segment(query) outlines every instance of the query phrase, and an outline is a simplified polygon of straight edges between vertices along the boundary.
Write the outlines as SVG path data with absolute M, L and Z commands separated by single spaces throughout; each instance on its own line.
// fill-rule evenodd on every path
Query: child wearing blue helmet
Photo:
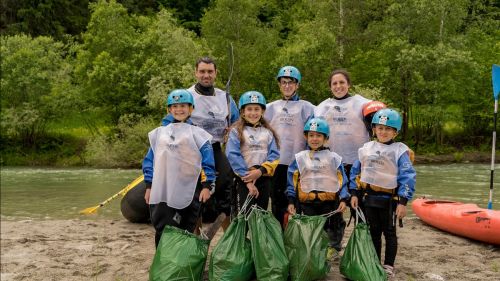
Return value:
M 394 265 L 398 244 L 396 232 L 396 221 L 403 218 L 406 214 L 406 206 L 408 201 L 412 199 L 415 190 L 416 174 L 411 161 L 409 148 L 403 143 L 393 141 L 401 129 L 402 119 L 398 112 L 392 109 L 386 108 L 378 111 L 373 117 L 372 122 L 373 130 L 376 140 L 365 143 L 358 151 L 359 160 L 355 162 L 351 169 L 349 189 L 352 195 L 351 204 L 354 208 L 358 206 L 361 199 L 364 206 L 366 217 L 370 226 L 370 232 L 378 257 L 381 258 L 381 235 L 385 236 L 385 258 L 383 265 L 389 277 L 394 277 Z
M 251 204 L 256 204 L 263 209 L 267 209 L 268 205 L 271 188 L 271 179 L 279 162 L 279 150 L 275 132 L 263 117 L 266 106 L 266 101 L 264 97 L 260 92 L 254 91 L 247 91 L 239 99 L 240 119 L 232 126 L 230 130 L 225 152 L 231 167 L 236 175 L 237 205 L 239 210 L 249 194 L 255 197 L 252 200 Z
M 201 204 L 207 201 L 215 190 L 215 169 L 213 149 L 210 142 L 212 137 L 208 132 L 190 123 L 189 119 L 194 107 L 194 101 L 190 91 L 179 89 L 171 92 L 167 99 L 168 111 L 173 115 L 173 121 L 168 125 L 159 127 L 149 132 L 150 152 L 146 157 L 152 166 L 147 165 L 143 167 L 145 182 L 149 183 L 146 190 L 145 199 L 150 206 L 151 220 L 156 231 L 155 238 L 155 243 L 157 247 L 165 225 L 175 226 L 190 232 L 194 232 L 200 212 Z
M 333 211 L 338 211 L 333 216 L 329 217 L 324 227 L 330 239 L 330 245 L 328 256 L 330 259 L 340 249 L 343 233 L 335 230 L 337 220 L 342 217 L 349 195 L 347 188 L 347 179 L 342 162 L 342 158 L 336 153 L 330 150 L 327 146 L 330 131 L 328 123 L 324 120 L 320 118 L 313 118 L 306 122 L 303 132 L 307 142 L 308 149 L 295 154 L 294 160 L 288 169 L 288 178 L 287 195 L 289 199 L 288 212 L 294 214 L 298 211 L 306 215 L 320 215 L 329 213 Z
M 276 131 L 280 141 L 280 162 L 276 169 L 273 179 L 273 186 L 271 194 L 272 208 L 272 212 L 282 226 L 284 216 L 288 205 L 288 201 L 286 196 L 287 180 L 287 173 L 288 167 L 294 159 L 294 155 L 306 148 L 306 142 L 303 137 L 303 128 L 306 121 L 312 117 L 314 113 L 314 105 L 309 102 L 299 98 L 298 90 L 300 86 L 302 76 L 299 70 L 293 66 L 283 66 L 278 72 L 276 77 L 282 98 L 267 104 L 267 106 L 264 117 Z

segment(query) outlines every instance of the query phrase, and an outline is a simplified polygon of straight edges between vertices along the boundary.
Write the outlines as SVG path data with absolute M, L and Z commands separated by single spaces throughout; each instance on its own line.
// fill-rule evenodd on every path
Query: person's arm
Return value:
M 202 170 L 201 174 L 202 190 L 200 193 L 199 200 L 201 202 L 205 202 L 210 199 L 210 197 L 215 191 L 215 178 L 216 180 L 215 171 L 215 167 L 214 154 L 212 146 L 209 140 L 200 148 L 200 152 L 202 156 L 202 163 L 201 161 Z
M 228 142 L 226 144 L 225 153 L 231 167 L 236 175 L 242 177 L 248 174 L 248 168 L 246 163 L 241 153 L 240 142 L 238 135 L 235 129 L 232 129 L 229 134 Z
M 231 113 L 230 120 L 231 124 L 230 125 L 235 123 L 239 118 L 239 111 L 237 106 L 233 98 L 231 96 L 230 98 L 230 107 Z
M 287 188 L 286 193 L 288 200 L 288 212 L 292 214 L 296 213 L 297 196 L 297 192 L 295 188 L 297 185 L 298 187 L 299 173 L 298 168 L 296 160 L 295 159 L 289 167 L 288 166 L 287 175 Z
M 357 178 L 361 171 L 361 164 L 359 160 L 356 160 L 352 166 L 351 169 L 349 179 L 349 183 L 348 190 L 351 195 L 351 200 L 350 198 L 351 205 L 353 208 L 357 208 L 359 204 L 358 203 L 358 193 Z
M 405 217 L 407 212 L 406 207 L 408 201 L 412 199 L 414 193 L 416 180 L 416 172 L 411 162 L 410 157 L 408 152 L 404 152 L 398 160 L 398 178 L 397 176 L 399 202 L 396 209 L 396 215 L 399 220 Z
M 262 173 L 270 176 L 273 176 L 277 166 L 278 166 L 279 162 L 279 158 L 280 154 L 279 150 L 277 146 L 276 139 L 273 137 L 271 142 L 268 148 L 268 156 L 265 162 L 261 164 L 261 167 L 265 169 L 262 170 L 265 173 Z
M 404 152 L 401 156 L 398 161 L 398 175 L 397 179 L 398 185 L 398 195 L 400 198 L 400 204 L 406 205 L 408 201 L 412 199 L 415 190 L 416 176 L 416 172 L 411 162 L 408 152 Z
M 143 161 L 142 165 L 142 169 L 144 177 L 144 181 L 146 185 L 146 190 L 144 198 L 147 204 L 149 204 L 149 200 L 152 183 L 153 174 L 154 170 L 153 171 L 154 155 L 153 151 L 150 147 Z

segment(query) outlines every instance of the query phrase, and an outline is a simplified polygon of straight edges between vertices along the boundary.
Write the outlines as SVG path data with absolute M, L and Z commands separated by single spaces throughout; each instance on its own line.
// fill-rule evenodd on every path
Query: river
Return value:
M 97 205 L 119 191 L 140 174 L 141 170 L 103 169 L 73 169 L 10 167 L 2 167 L 0 174 L 1 178 L 1 203 L 0 208 L 1 218 L 10 220 L 39 219 L 112 219 L 121 218 L 119 197 L 103 207 L 95 215 L 80 215 L 79 211 L 88 207 Z M 449 164 L 445 165 L 417 165 L 417 185 L 415 198 L 423 196 L 442 199 L 453 200 L 477 204 L 481 207 L 485 208 L 487 204 L 490 178 L 490 166 L 486 164 Z M 494 183 L 495 187 L 493 205 L 494 209 L 500 209 L 500 165 L 496 165 L 497 173 Z

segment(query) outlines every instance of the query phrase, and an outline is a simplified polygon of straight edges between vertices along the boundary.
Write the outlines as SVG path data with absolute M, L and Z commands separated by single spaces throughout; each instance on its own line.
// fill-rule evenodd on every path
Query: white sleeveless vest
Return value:
M 243 130 L 243 137 L 245 141 L 241 146 L 241 153 L 248 167 L 256 165 L 260 165 L 267 160 L 268 153 L 268 149 L 273 137 L 271 132 L 267 129 L 263 127 L 259 127 L 253 128 L 254 127 L 245 126 Z
M 361 164 L 361 181 L 369 184 L 382 187 L 388 189 L 393 189 L 397 187 L 398 165 L 398 160 L 402 154 L 410 149 L 404 144 L 399 142 L 395 142 L 389 145 L 387 145 L 374 141 L 366 143 L 362 148 L 359 149 L 359 157 Z
M 202 128 L 212 135 L 212 142 L 222 142 L 224 137 L 224 131 L 227 126 L 228 106 L 225 92 L 215 87 L 215 96 L 207 96 L 198 94 L 195 89 L 194 85 L 187 90 L 193 95 L 195 107 L 191 115 L 191 119 L 194 125 Z
M 328 150 L 324 150 L 311 154 L 311 150 L 305 150 L 296 154 L 295 156 L 300 174 L 300 182 L 302 191 L 308 193 L 312 191 L 319 191 L 337 193 L 340 188 L 340 184 L 338 180 L 337 171 L 338 167 L 342 164 L 341 157 L 337 154 Z
M 360 147 L 369 140 L 369 135 L 366 129 L 363 121 L 362 110 L 363 105 L 371 100 L 367 99 L 358 95 L 341 100 L 337 100 L 330 98 L 324 101 L 316 107 L 315 113 L 315 117 L 320 117 L 326 120 L 330 127 L 330 131 L 329 146 L 331 150 L 339 154 L 342 158 L 345 164 L 353 164 L 358 158 L 357 152 Z
M 149 204 L 157 204 L 161 202 L 166 202 L 168 206 L 177 209 L 182 209 L 187 207 L 192 202 L 199 176 L 201 172 L 201 163 L 202 157 L 200 149 L 204 144 L 212 138 L 209 133 L 198 127 L 185 123 L 172 123 L 166 126 L 157 128 L 153 130 L 148 134 L 151 147 L 154 154 L 154 161 L 153 165 L 154 171 L 150 200 Z
M 301 100 L 297 101 L 291 101 L 279 100 L 268 104 L 265 113 L 265 117 L 276 132 L 279 138 L 280 146 L 280 164 L 289 165 L 293 162 L 295 154 L 307 148 L 303 132 L 304 125 L 308 117 L 314 113 L 314 105 L 306 101 Z

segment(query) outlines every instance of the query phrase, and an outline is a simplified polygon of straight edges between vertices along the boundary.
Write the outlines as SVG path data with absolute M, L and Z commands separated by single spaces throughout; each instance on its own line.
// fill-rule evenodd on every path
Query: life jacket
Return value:
M 358 187 L 358 190 L 361 189 L 365 191 L 364 194 L 376 193 L 389 194 L 396 196 L 397 194 L 397 188 L 395 189 L 389 189 L 374 185 L 365 183 L 366 182 L 361 182 L 360 178 L 361 178 L 359 174 L 356 178 L 356 183 Z M 415 154 L 413 150 L 409 148 L 408 149 L 409 157 L 411 162 L 414 163 L 415 158 Z
M 295 156 L 298 168 L 298 172 L 294 174 L 294 182 L 298 182 L 296 187 L 299 202 L 325 201 L 332 201 L 336 199 L 343 182 L 342 174 L 338 169 L 341 164 L 342 166 L 341 158 L 339 155 L 326 149 L 318 152 L 314 152 L 307 150 L 297 153 Z M 298 175 L 300 174 L 300 181 Z
M 370 101 L 359 95 L 340 100 L 329 98 L 318 105 L 315 109 L 314 117 L 319 117 L 325 119 L 329 125 L 330 129 L 329 147 L 333 151 L 339 154 L 342 158 L 343 163 L 348 164 L 353 164 L 358 158 L 358 149 L 369 140 L 369 135 L 364 125 L 362 111 L 363 106 Z
M 314 106 L 309 102 L 302 100 L 293 101 L 279 100 L 268 104 L 264 116 L 276 132 L 280 141 L 280 164 L 289 165 L 293 162 L 295 154 L 305 149 L 306 147 L 306 142 L 303 131 L 304 125 L 309 117 L 313 115 L 314 111 Z

